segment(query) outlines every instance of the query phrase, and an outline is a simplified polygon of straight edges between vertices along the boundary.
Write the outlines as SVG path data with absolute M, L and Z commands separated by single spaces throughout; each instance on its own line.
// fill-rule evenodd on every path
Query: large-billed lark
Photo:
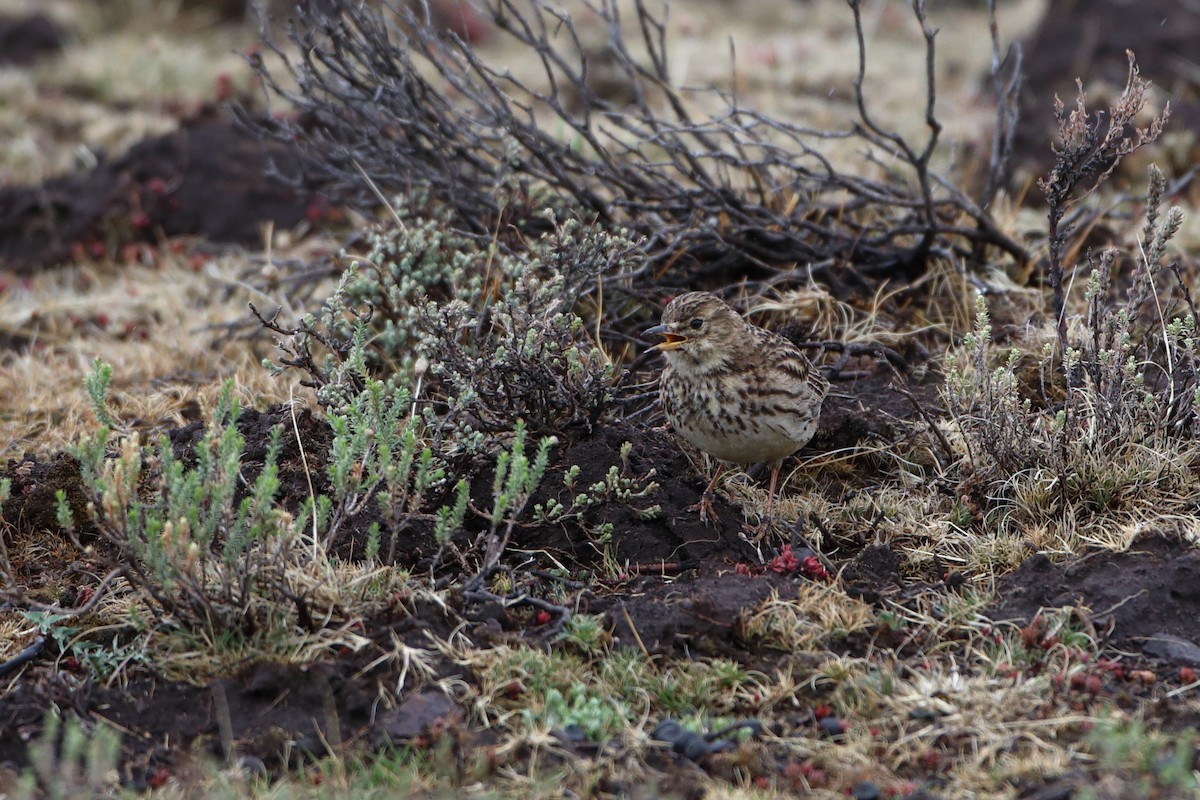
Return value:
M 800 349 L 783 337 L 747 322 L 717 296 L 706 292 L 693 292 L 677 296 L 663 311 L 661 324 L 644 331 L 645 335 L 661 335 L 665 340 L 649 349 L 662 353 L 667 361 L 660 379 L 660 399 L 669 423 L 681 438 L 719 460 L 744 465 L 767 461 L 772 465 L 766 519 L 770 519 L 782 460 L 808 442 L 816 430 L 821 405 L 828 389 L 828 383 Z M 727 464 L 722 463 L 701 497 L 700 507 L 702 518 L 712 517 L 712 492 Z

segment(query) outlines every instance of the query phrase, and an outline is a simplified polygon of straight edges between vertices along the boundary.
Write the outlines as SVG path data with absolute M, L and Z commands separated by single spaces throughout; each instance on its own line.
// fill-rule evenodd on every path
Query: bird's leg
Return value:
M 778 479 L 782 464 L 782 460 L 772 462 L 769 484 L 768 497 L 766 509 L 763 517 L 755 532 L 755 539 L 761 541 L 768 531 L 773 518 L 776 491 Z
M 778 479 L 782 464 L 782 460 L 777 460 L 771 466 L 771 474 L 769 484 L 769 489 L 767 506 L 765 520 L 769 521 L 773 518 L 774 506 L 776 498 L 776 492 Z
M 698 504 L 691 506 L 688 510 L 699 510 L 702 524 L 707 524 L 709 521 L 716 522 L 718 518 L 713 505 L 714 488 L 726 467 L 726 464 L 720 463 L 713 477 L 704 491 Z

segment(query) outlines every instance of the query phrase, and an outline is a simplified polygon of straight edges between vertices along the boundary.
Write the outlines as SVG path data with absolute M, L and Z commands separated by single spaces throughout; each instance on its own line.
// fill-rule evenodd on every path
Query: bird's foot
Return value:
M 773 530 L 775 521 L 773 517 L 764 517 L 755 525 L 751 525 L 747 522 L 743 527 L 743 531 L 748 539 L 756 544 L 761 544 Z
M 715 525 L 719 520 L 713 504 L 713 493 L 709 491 L 705 491 L 702 495 L 698 503 L 688 507 L 688 511 L 699 511 L 700 520 L 703 525 L 707 526 L 710 522 Z

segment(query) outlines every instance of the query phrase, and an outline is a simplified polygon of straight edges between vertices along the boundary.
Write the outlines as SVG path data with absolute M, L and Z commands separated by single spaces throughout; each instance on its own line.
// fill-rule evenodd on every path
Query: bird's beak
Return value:
M 661 352 L 680 348 L 687 340 L 685 336 L 669 331 L 665 325 L 658 325 L 644 331 L 642 336 L 651 336 L 655 335 L 664 337 L 665 341 L 648 348 L 647 352 Z

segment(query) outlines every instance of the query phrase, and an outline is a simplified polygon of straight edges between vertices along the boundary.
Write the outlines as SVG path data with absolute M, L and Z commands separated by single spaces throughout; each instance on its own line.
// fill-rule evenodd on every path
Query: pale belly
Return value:
M 802 404 L 777 397 L 744 398 L 726 384 L 709 384 L 704 391 L 683 394 L 678 384 L 663 387 L 663 402 L 667 417 L 677 434 L 692 445 L 721 460 L 741 464 L 780 460 L 794 452 L 809 441 L 816 430 L 819 404 Z

